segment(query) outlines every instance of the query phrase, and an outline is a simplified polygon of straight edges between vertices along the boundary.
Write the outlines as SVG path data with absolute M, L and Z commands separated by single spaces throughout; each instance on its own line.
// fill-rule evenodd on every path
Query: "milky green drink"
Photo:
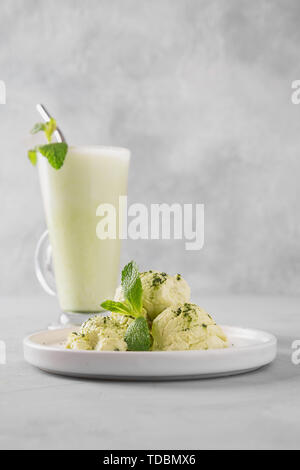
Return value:
M 58 170 L 53 169 L 45 157 L 39 156 L 38 163 L 40 181 L 46 218 L 53 255 L 54 269 L 57 292 L 61 309 L 67 312 L 89 313 L 102 311 L 100 305 L 103 300 L 113 298 L 118 279 L 120 255 L 120 242 L 117 229 L 117 238 L 101 240 L 97 237 L 96 230 L 99 219 L 96 215 L 97 208 L 100 204 L 107 203 L 114 205 L 118 221 L 119 196 L 127 195 L 127 184 L 130 153 L 127 149 L 103 147 L 74 147 L 70 146 L 63 167 Z

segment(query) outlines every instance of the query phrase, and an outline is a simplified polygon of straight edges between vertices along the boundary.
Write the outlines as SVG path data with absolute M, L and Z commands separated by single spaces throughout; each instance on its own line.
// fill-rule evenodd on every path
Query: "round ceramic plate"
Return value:
M 24 339 L 24 357 L 27 362 L 45 371 L 57 374 L 80 377 L 128 380 L 159 380 L 204 378 L 238 374 L 248 372 L 266 365 L 273 361 L 276 356 L 277 342 L 274 336 L 263 331 L 227 326 L 221 326 L 229 339 L 231 346 L 226 349 L 192 351 L 142 352 L 88 351 L 69 350 L 64 348 L 68 335 L 75 328 L 68 328 L 56 330 L 49 330 L 36 333 Z

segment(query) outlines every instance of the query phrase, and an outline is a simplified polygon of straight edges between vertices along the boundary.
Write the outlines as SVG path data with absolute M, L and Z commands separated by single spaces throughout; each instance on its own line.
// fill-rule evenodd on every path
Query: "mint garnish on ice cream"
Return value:
M 142 285 L 138 268 L 135 262 L 131 261 L 124 268 L 122 272 L 121 279 L 122 292 L 124 297 L 124 301 L 118 301 L 108 300 L 100 304 L 103 308 L 112 312 L 127 316 L 134 317 L 135 321 L 130 324 L 125 335 L 125 340 L 129 350 L 136 351 L 142 351 L 149 350 L 151 345 L 151 339 L 148 324 L 143 314 L 142 296 L 143 292 Z
M 48 159 L 48 161 L 53 168 L 58 170 L 62 167 L 68 150 L 68 145 L 64 142 L 51 143 L 52 136 L 55 131 L 57 127 L 55 119 L 51 118 L 48 122 L 44 123 L 37 123 L 30 132 L 33 134 L 40 132 L 45 132 L 48 143 L 49 144 L 37 146 L 35 148 L 28 151 L 28 157 L 31 163 L 35 166 L 37 162 L 37 154 L 38 152 L 42 155 Z
M 151 339 L 148 324 L 144 317 L 140 316 L 133 322 L 129 325 L 125 334 L 124 338 L 127 344 L 129 351 L 149 351 L 151 344 Z
M 137 318 L 143 316 L 142 311 L 142 297 L 143 291 L 140 276 L 137 265 L 133 260 L 124 267 L 122 272 L 121 279 L 122 292 L 125 300 L 119 301 L 107 300 L 102 303 L 101 307 L 112 312 L 130 316 Z

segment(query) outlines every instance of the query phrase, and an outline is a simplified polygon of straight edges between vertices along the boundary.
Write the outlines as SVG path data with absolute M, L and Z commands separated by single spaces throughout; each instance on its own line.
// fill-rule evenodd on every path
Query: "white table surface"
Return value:
M 25 335 L 43 329 L 59 315 L 56 300 L 45 296 L 38 298 L 5 298 L 0 301 L 1 316 L 0 339 L 6 341 L 7 353 L 7 364 L 0 366 L 0 449 L 7 449 L 164 449 L 265 449 L 300 448 L 300 367 L 291 363 L 291 342 L 300 338 L 300 298 L 275 297 L 208 297 L 194 300 L 213 314 L 219 323 L 264 329 L 276 335 L 279 341 L 278 357 L 272 365 L 252 373 L 232 377 L 180 382 L 142 382 L 98 381 L 60 377 L 44 373 L 23 361 L 22 339 Z

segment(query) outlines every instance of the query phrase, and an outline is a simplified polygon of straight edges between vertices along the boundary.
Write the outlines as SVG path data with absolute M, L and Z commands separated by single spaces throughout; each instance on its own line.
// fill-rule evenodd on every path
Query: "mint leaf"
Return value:
M 32 129 L 31 132 L 31 134 L 35 134 L 41 131 L 44 131 L 47 139 L 49 143 L 51 142 L 51 138 L 53 133 L 56 129 L 57 127 L 55 119 L 51 117 L 50 120 L 45 123 L 36 123 Z
M 106 310 L 116 313 L 121 313 L 119 314 L 130 316 L 134 316 L 134 312 L 132 310 L 130 306 L 123 302 L 118 302 L 110 300 L 107 300 L 101 303 L 101 307 L 105 309 Z
M 45 123 L 45 134 L 47 139 L 49 143 L 51 142 L 51 138 L 53 133 L 56 129 L 57 126 L 56 123 L 55 119 L 51 117 L 49 121 Z
M 138 317 L 135 321 L 131 323 L 127 329 L 125 336 L 125 340 L 127 344 L 129 351 L 149 351 L 151 344 L 151 338 L 147 321 L 144 317 Z
M 41 154 L 47 158 L 52 167 L 56 169 L 60 169 L 62 166 L 64 162 L 67 153 L 68 147 L 68 145 L 64 142 L 60 143 L 53 143 L 42 146 L 41 145 L 38 149 Z
M 28 157 L 32 164 L 36 166 L 37 160 L 37 153 L 38 151 L 44 156 L 48 159 L 48 161 L 54 169 L 59 169 L 63 166 L 66 155 L 68 150 L 68 146 L 65 142 L 51 143 L 51 139 L 53 134 L 57 128 L 56 120 L 52 117 L 45 123 L 36 123 L 30 133 L 35 134 L 43 130 L 47 139 L 48 143 L 47 145 L 36 146 L 35 149 L 28 150 Z
M 122 271 L 121 282 L 123 293 L 125 298 L 129 303 L 134 311 L 138 314 L 140 314 L 142 310 L 142 286 L 141 282 L 138 268 L 135 262 L 132 261 L 126 265 Z
M 30 134 L 35 134 L 41 131 L 44 131 L 45 129 L 45 124 L 43 123 L 36 123 L 30 132 L 32 133 Z
M 32 164 L 32 165 L 36 166 L 37 160 L 37 151 L 34 149 L 28 151 L 28 157 L 30 161 Z
M 142 286 L 138 269 L 136 262 L 132 261 L 125 266 L 122 272 L 121 280 L 122 288 L 125 299 L 124 301 L 119 301 L 107 300 L 102 303 L 101 307 L 112 312 L 119 313 L 119 314 L 134 317 L 137 319 L 141 318 L 145 320 L 142 314 Z M 149 334 L 148 324 L 146 322 L 148 334 Z

